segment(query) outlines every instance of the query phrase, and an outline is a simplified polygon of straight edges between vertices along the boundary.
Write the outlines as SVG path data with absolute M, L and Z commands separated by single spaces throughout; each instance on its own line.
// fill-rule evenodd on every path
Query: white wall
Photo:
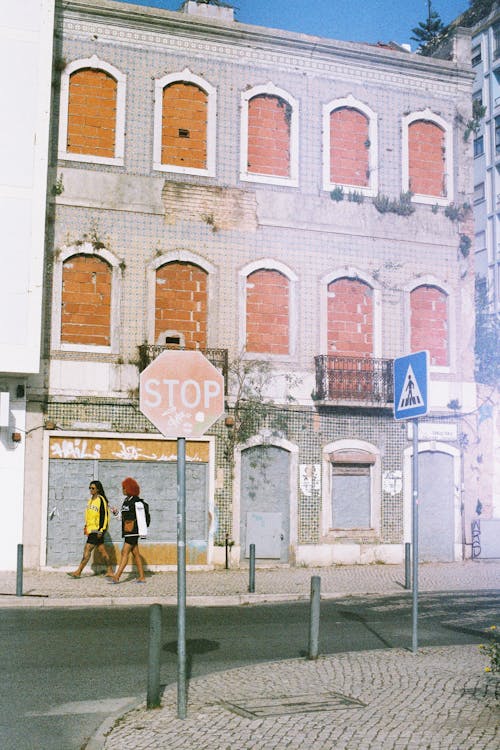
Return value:
M 0 475 L 2 479 L 2 514 L 5 533 L 0 549 L 0 570 L 15 570 L 17 562 L 17 545 L 23 541 L 23 513 L 26 407 L 24 374 L 38 373 L 40 362 L 40 344 L 46 195 L 54 13 L 55 0 L 0 0 L 0 88 L 3 105 L 0 109 L 0 301 L 0 390 L 10 393 L 7 423 L 0 428 Z M 12 440 L 13 433 L 20 433 L 20 442 Z
M 0 238 L 0 322 L 0 372 L 35 373 L 39 367 L 46 186 L 50 107 L 54 0 L 23 0 L 19 2 L 0 0 L 0 88 L 4 105 L 0 109 L 0 224 L 2 231 Z

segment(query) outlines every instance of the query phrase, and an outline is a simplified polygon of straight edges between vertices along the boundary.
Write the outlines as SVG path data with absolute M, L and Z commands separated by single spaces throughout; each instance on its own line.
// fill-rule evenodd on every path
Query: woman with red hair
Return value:
M 135 479 L 128 477 L 122 481 L 122 489 L 125 496 L 121 509 L 122 535 L 124 542 L 121 553 L 121 560 L 115 574 L 110 578 L 110 583 L 117 584 L 122 573 L 127 564 L 130 552 L 132 553 L 138 572 L 136 583 L 145 583 L 145 575 L 138 542 L 140 536 L 145 536 L 150 522 L 149 504 L 139 497 L 140 488 Z

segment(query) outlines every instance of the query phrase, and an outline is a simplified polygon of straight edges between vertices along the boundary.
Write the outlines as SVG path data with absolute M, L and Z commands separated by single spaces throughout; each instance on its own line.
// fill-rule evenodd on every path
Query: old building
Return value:
M 474 280 L 465 246 L 471 233 L 471 158 L 462 130 L 470 116 L 472 73 L 457 53 L 470 39 L 459 34 L 452 60 L 429 59 L 390 47 L 341 42 L 238 24 L 231 8 L 188 0 L 177 13 L 101 0 L 66 0 L 57 10 L 52 157 L 54 188 L 47 233 L 46 300 L 43 376 L 29 388 L 30 429 L 31 458 L 26 502 L 36 520 L 29 529 L 33 565 L 60 567 L 72 564 L 80 549 L 82 508 L 89 479 L 99 477 L 112 499 L 119 500 L 120 481 L 129 474 L 137 478 L 154 518 L 144 554 L 149 566 L 175 564 L 176 444 L 163 439 L 138 409 L 138 373 L 163 347 L 199 348 L 225 373 L 228 413 L 201 439 L 187 441 L 188 565 L 221 563 L 225 539 L 232 541 L 233 564 L 246 562 L 250 540 L 261 563 L 399 562 L 411 532 L 411 428 L 393 420 L 392 358 L 421 349 L 429 350 L 431 367 L 430 412 L 420 426 L 421 551 L 423 559 L 453 560 L 470 555 L 470 526 L 475 500 L 464 472 L 457 404 L 465 411 L 474 410 Z M 119 543 L 118 526 L 111 526 L 111 540 Z

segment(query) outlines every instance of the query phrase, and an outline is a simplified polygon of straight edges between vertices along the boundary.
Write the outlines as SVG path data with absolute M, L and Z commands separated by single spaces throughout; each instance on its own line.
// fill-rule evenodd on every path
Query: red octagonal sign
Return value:
M 224 412 L 224 379 L 222 375 L 200 351 L 186 351 L 168 350 L 161 353 L 140 375 L 140 410 L 157 428 L 166 437 L 172 438 L 185 437 L 198 437 L 204 434 L 209 428 Z

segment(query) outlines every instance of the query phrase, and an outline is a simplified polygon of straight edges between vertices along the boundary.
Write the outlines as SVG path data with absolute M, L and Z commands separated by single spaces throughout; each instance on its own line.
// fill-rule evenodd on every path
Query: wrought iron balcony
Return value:
M 360 358 L 325 355 L 317 355 L 315 359 L 316 383 L 316 399 L 326 404 L 334 404 L 376 406 L 388 405 L 393 402 L 393 359 Z
M 145 343 L 138 346 L 139 354 L 138 364 L 139 372 L 141 372 L 162 352 L 168 350 L 178 350 L 191 351 L 195 349 L 190 347 L 181 347 L 177 345 L 167 344 L 147 344 Z M 225 390 L 227 396 L 228 380 L 228 349 L 209 348 L 207 349 L 196 349 L 202 353 L 217 369 L 221 371 L 224 378 Z

